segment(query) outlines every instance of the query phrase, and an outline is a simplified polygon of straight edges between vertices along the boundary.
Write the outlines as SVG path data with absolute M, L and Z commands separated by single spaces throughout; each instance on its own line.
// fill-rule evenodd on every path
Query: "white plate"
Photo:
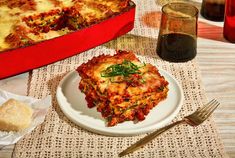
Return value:
M 56 97 L 60 107 L 65 115 L 73 122 L 81 127 L 93 132 L 105 135 L 116 136 L 128 136 L 140 134 L 153 131 L 169 123 L 176 116 L 180 109 L 182 105 L 183 101 L 183 94 L 182 89 L 174 77 L 165 71 L 160 69 L 159 71 L 165 78 L 169 83 L 169 90 L 167 98 L 156 106 L 150 112 L 143 121 L 135 123 L 132 121 L 127 121 L 119 124 L 113 127 L 106 127 L 106 120 L 102 117 L 100 112 L 97 112 L 96 107 L 90 108 L 87 107 L 87 103 L 85 99 L 85 95 L 80 91 L 78 87 L 80 79 L 81 79 L 77 72 L 73 71 L 69 73 L 63 78 L 58 87 Z

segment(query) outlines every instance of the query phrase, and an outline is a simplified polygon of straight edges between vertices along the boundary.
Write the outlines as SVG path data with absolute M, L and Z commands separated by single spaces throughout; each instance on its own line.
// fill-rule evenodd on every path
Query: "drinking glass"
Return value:
M 197 52 L 197 29 L 198 13 L 198 9 L 193 5 L 189 3 L 177 2 L 172 2 L 174 3 L 169 3 L 163 6 L 162 9 L 161 23 L 159 33 L 157 45 L 157 53 L 162 59 L 173 62 L 184 62 L 188 61 L 192 59 L 196 56 Z
M 224 37 L 229 41 L 233 43 L 235 43 L 235 5 L 234 0 L 226 0 L 225 14 L 225 18 L 223 32 Z
M 224 19 L 225 2 L 225 0 L 204 0 L 202 1 L 201 10 L 201 15 L 205 18 L 209 20 L 216 21 L 223 21 Z

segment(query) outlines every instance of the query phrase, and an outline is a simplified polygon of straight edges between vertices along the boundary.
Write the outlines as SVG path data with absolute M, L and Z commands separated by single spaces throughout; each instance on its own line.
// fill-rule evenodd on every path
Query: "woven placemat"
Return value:
M 73 70 L 82 63 L 87 61 L 93 57 L 102 54 L 113 54 L 115 49 L 121 49 L 132 50 L 139 56 L 141 60 L 147 63 L 153 63 L 172 74 L 182 86 L 184 93 L 184 102 L 182 108 L 179 113 L 173 121 L 178 120 L 194 111 L 207 102 L 205 92 L 202 85 L 199 68 L 195 59 L 189 62 L 183 63 L 171 63 L 161 60 L 156 54 L 156 45 L 158 33 L 158 29 L 153 27 L 160 20 L 156 18 L 155 24 L 150 26 L 153 16 L 158 15 L 158 8 L 154 1 L 136 1 L 137 6 L 135 28 L 128 34 L 110 42 L 80 54 L 53 64 L 34 70 L 31 75 L 29 89 L 29 95 L 38 98 L 42 98 L 48 95 L 52 95 L 53 106 L 50 109 L 43 124 L 39 126 L 32 132 L 19 141 L 16 145 L 13 153 L 13 157 L 20 158 L 35 157 L 33 158 L 77 157 L 103 157 L 105 158 L 118 157 L 118 153 L 125 149 L 138 140 L 147 134 L 129 137 L 114 137 L 99 135 L 88 131 L 81 128 L 68 120 L 59 107 L 55 97 L 58 84 L 66 73 Z M 227 157 L 224 151 L 223 146 L 218 136 L 214 123 L 212 119 L 209 119 L 201 125 L 197 127 L 193 127 L 186 125 L 181 125 L 176 127 L 161 135 L 145 146 L 141 149 L 127 156 L 135 158 L 142 157 L 148 158 L 163 157 L 167 158 L 174 157 L 201 158 L 210 157 Z
M 42 98 L 50 94 L 53 96 L 53 104 L 46 118 L 45 122 L 30 134 L 16 144 L 13 156 L 25 158 L 28 157 L 43 157 L 47 158 L 56 157 L 117 157 L 118 153 L 147 134 L 130 137 L 111 137 L 99 135 L 85 130 L 76 125 L 68 120 L 59 107 L 55 97 L 56 89 L 63 76 L 68 72 L 73 70 L 82 63 L 95 56 L 102 54 L 113 54 L 115 50 L 110 50 L 101 46 L 87 52 L 49 66 L 34 70 L 32 75 L 29 92 L 29 95 L 38 98 Z M 208 157 L 225 157 L 222 144 L 219 139 L 212 119 L 210 119 L 196 128 L 185 125 L 181 125 L 161 135 L 142 149 L 134 153 L 129 155 L 129 157 Z M 207 102 L 200 77 L 200 72 L 195 60 L 185 63 L 171 63 L 165 62 L 156 57 L 142 56 L 141 54 L 140 59 L 145 62 L 154 64 L 174 75 L 181 85 L 184 91 L 184 103 L 182 108 L 177 116 L 173 121 L 178 120 L 184 116 L 194 111 L 201 106 Z M 112 42 L 107 45 L 112 45 Z M 125 37 L 122 38 L 124 41 Z

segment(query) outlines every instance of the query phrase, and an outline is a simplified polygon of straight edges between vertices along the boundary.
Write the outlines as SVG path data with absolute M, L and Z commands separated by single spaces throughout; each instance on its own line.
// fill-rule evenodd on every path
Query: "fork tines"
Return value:
M 220 103 L 215 99 L 213 99 L 209 102 L 203 107 L 199 109 L 199 112 L 206 117 L 210 116 L 213 112 L 219 105 Z

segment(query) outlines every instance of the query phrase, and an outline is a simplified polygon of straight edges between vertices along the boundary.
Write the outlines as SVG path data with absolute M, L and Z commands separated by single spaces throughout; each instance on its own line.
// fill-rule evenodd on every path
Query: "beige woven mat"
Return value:
M 192 112 L 207 102 L 206 96 L 201 81 L 199 69 L 195 59 L 186 63 L 170 63 L 160 60 L 155 52 L 158 32 L 157 26 L 159 22 L 157 18 L 152 24 L 152 15 L 158 15 L 157 9 L 159 9 L 156 5 L 154 1 L 138 1 L 135 28 L 132 32 L 108 43 L 67 59 L 48 66 L 36 69 L 32 72 L 29 89 L 29 95 L 37 98 L 41 98 L 50 94 L 53 98 L 53 105 L 47 115 L 45 122 L 31 133 L 18 142 L 13 153 L 13 157 L 20 158 L 35 157 L 51 158 L 80 157 L 102 157 L 107 158 L 114 157 L 118 157 L 118 153 L 146 135 L 146 134 L 130 137 L 112 137 L 100 135 L 87 131 L 81 128 L 68 120 L 62 112 L 59 107 L 55 97 L 56 89 L 60 81 L 65 74 L 74 69 L 82 63 L 93 57 L 103 53 L 106 54 L 114 53 L 114 49 L 123 49 L 132 50 L 136 52 L 144 62 L 153 63 L 175 76 L 183 88 L 185 98 L 183 106 L 176 118 L 172 121 L 175 121 Z M 178 126 L 161 135 L 150 143 L 145 146 L 141 149 L 127 156 L 135 158 L 140 157 L 150 158 L 161 157 L 169 158 L 174 157 L 193 158 L 204 157 L 227 157 L 224 152 L 223 146 L 219 140 L 213 120 L 209 119 L 204 123 L 196 128 L 185 125 Z

